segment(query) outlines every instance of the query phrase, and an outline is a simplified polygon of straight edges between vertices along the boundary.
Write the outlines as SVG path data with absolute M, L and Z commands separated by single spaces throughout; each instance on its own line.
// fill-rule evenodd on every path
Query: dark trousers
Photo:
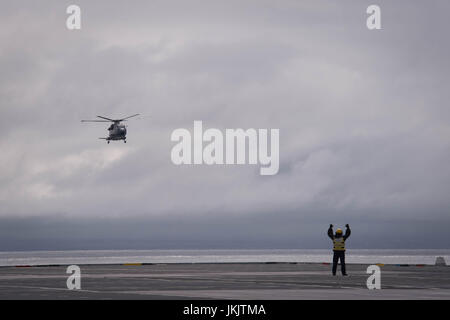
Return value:
M 346 274 L 345 257 L 345 251 L 334 251 L 333 260 L 332 272 L 334 276 L 336 273 L 338 261 L 340 260 L 342 274 Z

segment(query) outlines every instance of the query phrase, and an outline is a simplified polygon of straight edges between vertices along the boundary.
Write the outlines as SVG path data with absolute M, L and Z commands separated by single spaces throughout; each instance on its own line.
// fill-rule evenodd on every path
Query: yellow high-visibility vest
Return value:
M 334 238 L 333 241 L 333 250 L 340 251 L 344 251 L 345 249 L 345 242 L 343 238 L 344 237 L 339 237 L 341 238 Z

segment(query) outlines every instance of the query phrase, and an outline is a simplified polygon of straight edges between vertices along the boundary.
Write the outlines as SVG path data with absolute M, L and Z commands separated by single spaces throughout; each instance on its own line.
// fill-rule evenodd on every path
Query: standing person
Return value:
M 338 228 L 333 236 L 333 226 L 331 223 L 328 232 L 328 236 L 332 239 L 333 243 L 333 260 L 332 273 L 334 277 L 336 274 L 337 266 L 339 259 L 341 266 L 341 271 L 343 276 L 347 276 L 346 270 L 345 259 L 345 242 L 350 235 L 351 231 L 348 224 L 346 224 L 346 231 L 344 236 L 342 229 Z

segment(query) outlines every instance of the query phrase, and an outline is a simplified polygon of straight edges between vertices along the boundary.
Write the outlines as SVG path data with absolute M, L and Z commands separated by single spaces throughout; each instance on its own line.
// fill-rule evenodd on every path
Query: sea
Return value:
M 93 264 L 155 263 L 163 264 L 168 263 L 256 263 L 279 262 L 314 263 L 329 263 L 332 259 L 332 252 L 328 249 L 245 249 L 241 250 L 233 249 L 203 249 L 201 250 L 80 250 L 58 251 L 28 251 L 0 252 L 0 266 L 50 265 Z M 349 249 L 346 253 L 346 262 L 362 264 L 419 264 L 434 265 L 437 257 L 443 257 L 448 265 L 450 261 L 450 249 Z

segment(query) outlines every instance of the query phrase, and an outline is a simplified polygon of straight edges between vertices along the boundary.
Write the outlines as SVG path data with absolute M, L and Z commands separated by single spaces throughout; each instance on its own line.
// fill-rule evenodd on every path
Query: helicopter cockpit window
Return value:
M 112 123 L 108 129 L 109 131 L 113 129 L 113 126 Z

